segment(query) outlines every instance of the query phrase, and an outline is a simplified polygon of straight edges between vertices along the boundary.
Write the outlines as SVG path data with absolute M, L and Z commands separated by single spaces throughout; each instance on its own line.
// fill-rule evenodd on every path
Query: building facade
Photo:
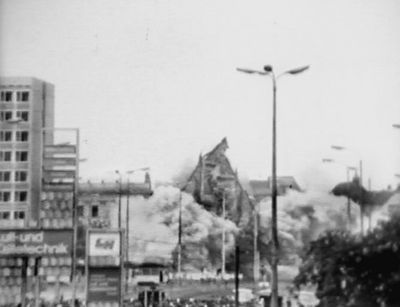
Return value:
M 38 221 L 41 196 L 42 174 L 42 153 L 44 141 L 52 143 L 52 133 L 43 133 L 42 127 L 54 127 L 54 86 L 47 82 L 35 78 L 23 77 L 8 77 L 0 79 L 0 228 L 11 227 L 9 228 L 32 226 L 37 226 Z
M 253 206 L 247 192 L 243 187 L 239 180 L 237 172 L 232 167 L 230 162 L 225 153 L 228 148 L 228 144 L 225 137 L 221 142 L 205 155 L 200 156 L 199 161 L 197 165 L 188 179 L 184 188 L 185 191 L 193 195 L 196 201 L 206 209 L 216 214 L 221 216 L 223 210 L 225 212 L 225 217 L 236 223 L 239 227 L 243 227 L 247 225 L 251 218 Z

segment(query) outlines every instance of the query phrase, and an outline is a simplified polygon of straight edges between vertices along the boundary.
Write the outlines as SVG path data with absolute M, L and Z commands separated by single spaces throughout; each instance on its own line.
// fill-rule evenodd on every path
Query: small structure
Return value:
M 256 201 L 258 202 L 267 197 L 271 197 L 272 193 L 272 179 L 270 176 L 267 180 L 249 180 L 250 191 L 249 191 Z M 302 191 L 300 187 L 293 176 L 277 176 L 277 188 L 278 196 L 284 195 L 290 190 L 294 190 L 300 192 Z

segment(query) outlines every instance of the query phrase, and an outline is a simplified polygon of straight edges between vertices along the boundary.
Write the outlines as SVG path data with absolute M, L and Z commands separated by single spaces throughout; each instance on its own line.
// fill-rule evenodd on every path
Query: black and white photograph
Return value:
M 400 307 L 400 0 L 0 0 L 0 307 Z

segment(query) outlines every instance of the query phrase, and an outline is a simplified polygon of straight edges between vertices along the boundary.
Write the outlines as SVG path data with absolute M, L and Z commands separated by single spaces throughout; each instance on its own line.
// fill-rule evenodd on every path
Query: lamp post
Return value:
M 265 65 L 263 71 L 249 69 L 237 68 L 237 71 L 249 74 L 256 74 L 271 77 L 273 88 L 273 103 L 272 126 L 272 248 L 272 259 L 271 263 L 272 277 L 271 302 L 271 307 L 278 307 L 278 272 L 277 268 L 278 264 L 278 249 L 279 247 L 277 225 L 277 189 L 276 166 L 276 103 L 277 83 L 277 79 L 286 74 L 294 75 L 299 74 L 309 69 L 309 66 L 304 66 L 286 71 L 276 76 L 271 65 Z
M 360 219 L 361 235 L 365 234 L 364 233 L 364 217 L 365 215 L 364 208 L 365 210 L 364 205 L 362 202 L 361 196 L 362 194 L 361 190 L 363 182 L 363 162 L 361 158 L 359 161 L 359 174 L 360 194 Z M 331 149 L 338 151 L 343 151 L 348 150 L 349 152 L 349 149 L 343 146 L 337 145 L 333 145 L 332 144 Z
M 129 177 L 128 175 L 127 182 L 127 193 L 126 214 L 126 232 L 125 230 L 126 236 L 126 259 L 127 263 L 129 260 L 129 256 L 130 242 L 129 237 L 130 229 L 129 225 L 130 219 L 130 203 L 129 205 L 130 197 L 130 182 Z M 126 174 L 130 175 L 138 171 L 147 171 L 151 168 L 147 167 L 142 167 L 144 168 L 140 168 L 132 170 L 126 171 Z M 129 271 L 127 269 L 126 274 L 126 292 L 128 292 Z
M 225 228 L 226 208 L 226 194 L 225 190 L 223 190 L 222 195 L 222 217 L 223 221 L 222 228 L 222 239 L 221 258 L 221 276 L 224 281 L 225 275 L 226 260 L 225 241 L 226 234 L 225 232 Z
M 182 251 L 182 192 L 180 189 L 179 196 L 179 208 L 178 227 L 178 255 L 177 264 L 178 278 L 180 282 L 181 275 L 181 271 L 182 267 L 181 262 L 182 264 L 182 255 L 181 257 Z
M 118 179 L 119 187 L 119 191 L 118 208 L 118 228 L 120 229 L 122 225 L 121 224 L 121 213 L 122 189 L 122 175 L 120 171 L 118 170 L 116 170 L 115 173 L 119 175 L 119 181 Z
M 346 172 L 346 180 L 348 184 L 350 181 L 350 171 L 354 171 L 357 176 L 357 168 L 353 166 L 346 166 L 340 163 L 342 166 L 345 166 Z M 351 204 L 350 199 L 347 195 L 347 209 L 348 225 L 349 231 L 351 228 Z M 338 163 L 334 159 L 328 158 L 323 158 L 322 161 L 324 163 Z
M 126 192 L 127 198 L 126 207 L 125 230 L 125 261 L 128 262 L 129 260 L 129 250 L 130 246 L 129 233 L 130 227 L 129 229 L 130 213 L 130 203 L 129 205 L 130 197 L 130 184 L 129 175 L 130 175 L 138 171 L 145 171 L 149 170 L 149 166 L 137 169 L 125 171 L 124 174 L 128 175 L 127 178 L 127 183 Z M 123 173 L 116 169 L 115 173 L 119 175 L 119 189 L 118 212 L 118 228 L 122 228 L 121 214 L 122 208 L 122 193 L 123 187 L 122 189 L 123 181 Z M 125 279 L 125 291 L 128 292 L 128 288 L 129 272 L 130 271 L 126 270 Z
M 182 237 L 183 233 L 182 228 L 182 203 L 183 197 L 182 193 L 186 188 L 188 184 L 189 183 L 181 183 L 177 182 L 179 183 L 175 183 L 175 185 L 179 190 L 178 204 L 179 208 L 178 219 L 178 235 L 177 256 L 177 263 L 178 281 L 180 284 L 181 280 L 182 262 Z

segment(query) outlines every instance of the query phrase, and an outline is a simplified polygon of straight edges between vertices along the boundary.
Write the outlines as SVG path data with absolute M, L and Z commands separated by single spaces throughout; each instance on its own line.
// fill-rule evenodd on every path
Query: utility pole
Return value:
M 277 162 L 276 151 L 276 95 L 277 90 L 275 74 L 273 73 L 271 68 L 272 77 L 273 83 L 273 106 L 272 135 L 272 176 L 272 255 L 271 264 L 272 278 L 271 301 L 271 307 L 278 307 L 278 252 L 279 244 L 278 239 L 277 216 L 277 181 L 276 166 Z
M 255 288 L 259 279 L 259 262 L 258 239 L 258 205 L 256 202 L 253 206 L 253 272 L 254 286 Z
M 236 245 L 235 252 L 235 292 L 235 307 L 239 307 L 239 279 L 240 261 L 240 250 L 239 245 Z
M 180 189 L 179 194 L 179 206 L 178 231 L 178 265 L 177 263 L 178 269 L 178 276 L 180 282 L 181 274 L 181 264 L 182 258 L 181 260 L 182 246 L 182 192 Z
M 352 223 L 351 218 L 351 204 L 349 196 L 347 196 L 347 209 L 348 225 L 348 229 L 350 232 Z M 346 173 L 347 177 L 346 177 L 348 185 L 350 182 L 350 173 L 349 175 L 350 170 L 349 167 L 346 168 L 347 172 Z
M 362 195 L 363 197 L 362 190 L 362 184 L 363 180 L 362 177 L 363 171 L 363 167 L 362 160 L 360 160 L 359 163 L 359 189 L 360 193 L 359 197 L 360 197 L 359 203 L 360 207 L 360 217 L 361 231 L 361 235 L 364 236 L 364 222 L 365 210 L 364 205 L 365 205 L 362 200 Z
M 222 216 L 223 220 L 222 229 L 222 239 L 221 258 L 221 276 L 223 280 L 225 277 L 225 261 L 226 263 L 225 256 L 225 215 L 226 215 L 225 211 L 226 203 L 226 199 L 225 190 L 223 190 L 222 205 Z
M 122 189 L 122 175 L 120 171 L 118 170 L 116 170 L 115 173 L 119 175 L 119 181 L 118 179 L 119 187 L 119 192 L 118 209 L 118 227 L 120 230 L 122 226 L 121 219 L 121 213 Z
M 126 263 L 128 263 L 129 259 L 129 246 L 130 248 L 129 239 L 129 231 L 130 211 L 129 203 L 130 197 L 130 182 L 128 177 L 127 182 L 127 194 L 126 213 L 126 259 Z M 125 269 L 126 271 L 126 277 L 125 284 L 126 288 L 125 289 L 125 293 L 128 293 L 129 287 L 129 283 L 128 285 L 129 279 L 129 269 L 126 265 Z

